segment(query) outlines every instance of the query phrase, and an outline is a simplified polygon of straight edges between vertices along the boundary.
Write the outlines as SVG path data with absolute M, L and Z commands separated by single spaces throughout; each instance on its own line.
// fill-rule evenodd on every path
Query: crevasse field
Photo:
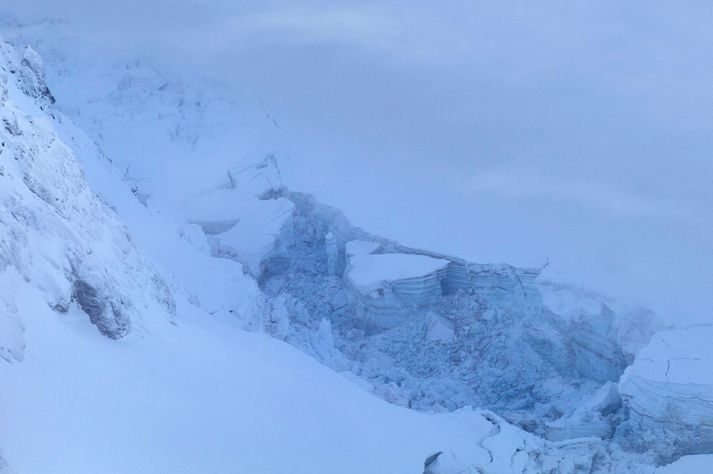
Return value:
M 93 1 L 8 0 L 0 15 L 0 474 L 159 473 L 452 474 L 551 473 L 713 473 L 713 220 L 713 168 L 711 163 L 710 8 L 697 2 L 675 7 L 665 3 L 456 3 L 353 2 Z

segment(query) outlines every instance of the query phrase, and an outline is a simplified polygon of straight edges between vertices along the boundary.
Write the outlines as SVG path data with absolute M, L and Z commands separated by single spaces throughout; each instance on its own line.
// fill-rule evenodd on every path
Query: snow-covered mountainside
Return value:
M 468 410 L 448 415 L 421 415 L 380 401 L 337 374 L 266 336 L 250 335 L 237 328 L 235 318 L 212 319 L 185 287 L 173 291 L 153 265 L 140 255 L 115 213 L 90 190 L 76 157 L 64 138 L 78 132 L 61 113 L 54 110 L 39 56 L 30 48 L 18 51 L 2 43 L 0 111 L 2 115 L 0 263 L 2 365 L 0 369 L 4 389 L 0 395 L 0 434 L 3 455 L 2 472 L 34 473 L 121 472 L 418 472 L 430 456 L 432 467 L 448 464 L 460 468 L 516 461 L 517 468 L 542 465 L 545 446 L 532 437 L 488 413 Z M 231 290 L 249 299 L 249 277 L 240 277 Z M 362 441 L 357 446 L 350 442 L 355 436 Z
M 43 292 L 46 305 L 59 314 L 67 314 L 73 301 L 83 311 L 102 334 L 114 339 L 126 336 L 134 325 L 140 333 L 142 314 L 171 314 L 175 312 L 175 303 L 167 284 L 137 252 L 126 229 L 89 188 L 74 153 L 62 140 L 55 128 L 62 120 L 50 111 L 54 100 L 45 82 L 43 64 L 38 54 L 28 46 L 20 55 L 4 43 L 2 47 L 3 62 L 1 100 L 2 110 L 2 163 L 0 169 L 2 205 L 0 212 L 3 232 L 0 249 L 0 267 L 8 279 L 6 288 L 32 285 Z M 22 326 L 16 315 L 23 311 L 17 308 L 25 303 L 14 296 L 15 290 L 2 293 L 9 329 L 3 356 L 19 360 L 23 358 Z
M 166 76 L 143 61 L 92 66 L 64 60 L 54 49 L 49 71 L 36 51 L 15 39 L 15 47 L 2 43 L 0 189 L 0 364 L 0 450 L 11 473 L 109 472 L 500 473 L 678 472 L 675 466 L 705 466 L 713 449 L 712 403 L 708 376 L 710 327 L 665 332 L 650 310 L 629 307 L 584 290 L 539 280 L 540 269 L 478 263 L 404 245 L 350 224 L 346 215 L 300 190 L 293 190 L 280 168 L 288 158 L 259 147 L 251 151 L 237 136 L 239 102 L 211 96 L 210 90 Z M 264 123 L 249 130 L 255 135 L 278 133 L 279 126 L 261 104 Z M 96 88 L 69 91 L 76 82 Z

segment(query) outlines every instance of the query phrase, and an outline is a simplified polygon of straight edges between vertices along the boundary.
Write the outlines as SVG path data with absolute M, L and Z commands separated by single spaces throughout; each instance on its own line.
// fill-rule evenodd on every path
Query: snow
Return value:
M 713 445 L 713 378 L 710 373 L 713 362 L 713 349 L 711 342 L 713 335 L 713 326 L 704 326 L 685 329 L 661 331 L 654 335 L 651 341 L 637 356 L 633 364 L 627 368 L 620 380 L 620 388 L 623 399 L 631 414 L 628 425 L 632 429 L 638 429 L 649 442 L 655 446 L 662 460 L 668 461 L 681 454 L 708 452 Z
M 351 267 L 348 274 L 352 282 L 359 288 L 368 292 L 378 287 L 384 283 L 403 279 L 424 277 L 446 266 L 449 262 L 445 260 L 422 255 L 400 254 L 367 254 L 365 255 L 354 255 L 349 260 Z
M 477 443 L 489 436 L 493 424 L 476 410 L 434 416 L 390 405 L 299 351 L 264 334 L 248 334 L 241 327 L 263 316 L 263 301 L 254 280 L 243 274 L 240 262 L 208 255 L 197 228 L 144 205 L 76 126 L 58 112 L 45 113 L 45 96 L 24 95 L 11 80 L 2 84 L 3 130 L 0 247 L 0 353 L 5 360 L 0 365 L 0 411 L 3 466 L 23 474 L 95 472 L 129 473 L 182 472 L 418 473 L 427 457 L 439 450 L 449 450 L 459 467 L 491 464 L 487 450 Z M 109 307 L 115 316 L 126 310 L 126 331 L 106 329 Z M 81 156 L 91 180 L 100 186 L 102 195 L 91 193 L 75 155 Z M 317 331 L 324 347 L 332 344 L 330 323 L 324 320 Z M 512 426 L 520 445 L 536 446 L 537 440 Z M 117 221 L 115 212 L 125 217 L 135 236 Z M 16 53 L 2 45 L 9 62 Z M 139 251 L 148 252 L 158 263 L 149 262 Z
M 673 384 L 688 384 L 700 386 L 712 384 L 710 365 L 713 360 L 713 345 L 710 343 L 713 337 L 713 327 L 707 326 L 702 326 L 683 330 L 671 330 L 658 332 L 647 346 L 638 354 L 636 363 L 630 372 L 631 376 L 644 377 L 652 381 L 667 382 Z
M 691 456 L 686 456 L 668 465 L 661 467 L 656 470 L 656 474 L 708 474 L 713 471 L 713 455 L 693 455 Z
M 66 96 L 65 108 L 91 137 L 53 106 L 42 59 L 31 47 L 16 52 L 4 46 L 3 53 L 17 72 L 0 91 L 5 159 L 0 162 L 0 286 L 0 380 L 0 446 L 4 458 L 21 474 L 55 472 L 133 472 L 241 472 L 378 473 L 421 472 L 428 457 L 442 451 L 431 467 L 442 472 L 591 472 L 596 458 L 599 470 L 614 472 L 627 463 L 648 474 L 654 468 L 649 458 L 621 452 L 619 447 L 657 451 L 659 463 L 712 448 L 709 327 L 658 333 L 618 383 L 614 382 L 657 327 L 648 311 L 626 307 L 596 294 L 553 283 L 531 284 L 540 272 L 503 265 L 479 265 L 400 245 L 349 225 L 343 215 L 306 194 L 289 192 L 284 183 L 318 184 L 322 196 L 340 187 L 286 152 L 282 161 L 270 151 L 282 129 L 259 100 L 267 121 L 254 121 L 231 94 L 214 83 L 188 84 L 167 76 L 146 59 L 117 65 L 110 56 L 95 56 L 77 72 L 58 68 L 50 73 Z M 374 209 L 387 201 L 378 192 L 358 204 L 344 189 L 329 199 L 361 210 L 359 221 L 394 230 L 409 212 L 387 225 Z M 514 427 L 493 413 L 462 407 L 480 401 L 497 406 L 514 421 L 563 442 L 554 445 Z M 406 226 L 395 233 L 408 239 L 448 241 L 461 234 L 438 229 L 425 238 Z M 462 409 L 449 413 L 427 414 L 388 404 L 367 391 L 372 391 L 388 401 L 425 410 Z M 708 457 L 688 456 L 659 471 L 703 463 Z M 447 267 L 463 285 L 444 290 Z M 435 203 L 407 206 L 421 217 Z M 620 402 L 633 414 L 622 423 Z M 310 353 L 313 359 L 267 334 Z
M 486 453 L 476 448 L 477 437 L 491 428 L 475 414 L 433 415 L 421 414 L 386 404 L 297 350 L 265 336 L 247 333 L 234 327 L 229 321 L 211 320 L 184 301 L 179 306 L 179 325 L 142 337 L 131 336 L 118 343 L 109 343 L 88 329 L 84 317 L 74 308 L 61 320 L 49 312 L 37 291 L 22 283 L 20 288 L 21 314 L 25 315 L 28 345 L 25 363 L 0 365 L 4 389 L 0 395 L 0 432 L 5 456 L 17 471 L 25 474 L 94 472 L 131 473 L 173 472 L 178 473 L 210 472 L 215 473 L 254 472 L 267 473 L 418 473 L 426 457 L 439 449 L 457 450 L 463 460 L 486 462 Z
M 357 239 L 347 242 L 346 246 L 346 251 L 347 255 L 351 257 L 360 256 L 371 254 L 381 245 L 377 242 L 362 240 Z

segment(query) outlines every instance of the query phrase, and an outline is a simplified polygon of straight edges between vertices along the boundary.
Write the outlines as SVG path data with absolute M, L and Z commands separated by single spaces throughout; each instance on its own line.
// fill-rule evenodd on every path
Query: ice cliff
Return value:
M 375 391 L 392 402 L 424 410 L 452 410 L 469 404 L 487 407 L 539 434 L 545 434 L 547 424 L 568 414 L 607 382 L 615 383 L 642 344 L 651 336 L 654 326 L 645 311 L 608 305 L 606 301 L 563 286 L 535 282 L 540 270 L 470 263 L 447 255 L 406 247 L 349 225 L 345 216 L 305 195 L 277 188 L 265 196 L 294 203 L 294 211 L 275 238 L 274 248 L 262 259 L 258 278 L 265 293 L 286 306 L 290 328 L 280 336 L 320 357 L 336 368 L 347 369 L 370 381 Z M 314 340 L 327 324 L 332 336 L 322 346 Z M 613 426 L 601 427 L 588 434 L 610 435 Z
M 655 448 L 660 462 L 667 462 L 686 454 L 700 454 L 713 452 L 713 346 L 713 327 L 695 327 L 688 329 L 670 330 L 658 332 L 647 346 L 640 352 L 631 366 L 627 368 L 621 379 L 620 388 L 623 400 L 628 412 L 628 419 L 618 432 L 622 443 L 631 448 L 642 451 Z

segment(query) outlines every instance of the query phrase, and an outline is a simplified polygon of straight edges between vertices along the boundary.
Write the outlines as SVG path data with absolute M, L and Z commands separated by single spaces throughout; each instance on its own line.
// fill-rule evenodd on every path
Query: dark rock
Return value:
M 114 303 L 104 298 L 96 288 L 83 280 L 79 279 L 74 282 L 73 289 L 73 299 L 85 313 L 89 316 L 90 320 L 102 334 L 113 339 L 118 339 L 128 334 L 130 327 L 130 321 L 128 317 L 122 310 L 121 304 Z

